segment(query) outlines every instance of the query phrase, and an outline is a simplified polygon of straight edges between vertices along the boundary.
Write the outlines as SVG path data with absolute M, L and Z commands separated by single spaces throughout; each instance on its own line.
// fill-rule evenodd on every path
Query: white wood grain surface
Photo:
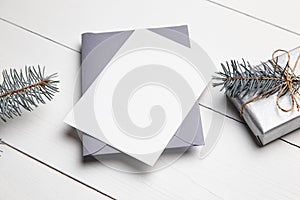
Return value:
M 12 0 L 8 1 L 1 0 L 5 3 L 0 8 L 1 13 L 0 17 L 44 36 L 52 39 L 77 51 L 80 51 L 81 37 L 81 33 L 91 31 L 97 32 L 115 30 L 125 30 L 133 28 L 166 26 L 177 24 L 189 24 L 191 37 L 205 49 L 214 62 L 217 67 L 220 67 L 220 63 L 230 59 L 239 59 L 244 58 L 254 64 L 258 64 L 262 61 L 269 59 L 273 51 L 279 48 L 286 49 L 290 49 L 295 48 L 300 41 L 299 37 L 296 35 L 230 10 L 221 7 L 206 1 L 190 1 L 186 2 L 174 1 L 153 1 L 149 2 L 131 1 L 128 4 L 121 1 L 92 1 L 88 4 L 80 1 L 52 1 L 47 3 L 38 1 L 22 2 Z M 290 1 L 287 5 L 297 7 L 297 3 Z M 277 18 L 270 17 L 270 21 L 275 23 Z M 168 15 L 161 15 L 162 11 L 167 11 Z M 69 10 L 66 18 L 65 14 L 65 10 Z M 48 7 L 52 9 L 45 10 L 44 7 Z M 56 15 L 51 15 L 54 9 Z M 288 17 L 283 16 L 284 20 Z M 26 13 L 35 13 L 30 15 Z
M 91 1 L 87 2 L 75 1 L 31 1 L 0 0 L 0 7 L 0 67 L 22 67 L 26 64 L 31 65 L 45 65 L 49 73 L 58 72 L 61 81 L 60 86 L 61 91 L 52 102 L 5 124 L 0 122 L 0 136 L 8 143 L 41 161 L 101 191 L 119 199 L 281 199 L 297 199 L 300 195 L 299 171 L 300 163 L 300 149 L 280 140 L 262 148 L 257 147 L 250 136 L 249 130 L 242 124 L 228 118 L 224 119 L 221 137 L 213 152 L 202 161 L 199 156 L 202 148 L 194 148 L 183 156 L 171 166 L 153 173 L 143 174 L 128 174 L 111 169 L 98 162 L 82 162 L 80 142 L 76 136 L 76 132 L 61 121 L 73 104 L 79 91 L 75 83 L 79 68 L 80 51 L 80 34 L 89 31 L 98 31 L 118 30 L 142 27 L 154 27 L 178 24 L 189 24 L 191 37 L 206 50 L 217 66 L 225 60 L 244 57 L 254 63 L 269 58 L 271 52 L 278 48 L 290 49 L 298 46 L 300 39 L 297 35 L 229 10 L 206 1 L 150 1 L 146 2 L 136 1 Z M 48 176 L 54 177 L 51 182 L 69 183 L 65 189 L 74 189 L 78 185 L 62 175 L 51 176 L 56 173 L 38 163 L 25 160 L 32 169 L 41 169 L 39 182 Z M 215 112 L 201 107 L 205 133 L 211 124 L 211 117 Z M 27 179 L 20 174 L 21 183 L 16 186 L 21 190 L 35 190 L 36 184 L 21 184 Z M 294 133 L 286 137 L 288 141 L 300 144 L 300 134 Z M 221 103 L 212 109 L 223 110 L 219 106 L 224 105 L 224 96 L 218 93 L 212 95 Z M 206 93 L 200 102 L 211 108 L 210 98 Z M 228 106 L 227 116 L 237 117 L 232 107 Z M 5 148 L 4 150 L 10 152 L 12 161 L 21 155 Z M 5 165 L 0 164 L 0 171 L 6 171 L 9 165 L 6 161 Z M 25 192 L 12 194 L 20 200 Z M 276 23 L 278 19 L 266 14 L 271 22 Z M 7 186 L 6 198 L 12 197 Z M 10 173 L 24 169 L 20 167 L 16 169 L 12 168 Z M 80 195 L 73 194 L 73 199 L 81 199 Z M 286 23 L 291 30 L 297 30 L 293 26 Z M 82 191 L 90 190 L 82 184 Z M 3 181 L 12 181 L 8 176 Z M 92 199 L 96 191 L 91 191 Z M 30 199 L 40 199 L 38 195 Z M 5 161 L 1 156 L 0 162 Z M 295 7 L 298 2 L 293 2 Z
M 135 28 L 155 27 L 182 24 L 188 24 L 192 38 L 204 48 L 218 67 L 220 62 L 233 58 L 244 58 L 256 63 L 269 58 L 272 52 L 277 48 L 292 49 L 300 40 L 297 36 L 277 28 L 215 5 L 204 0 L 176 1 L 169 0 L 161 1 L 157 0 L 149 1 L 141 1 L 135 0 L 125 1 L 117 0 L 113 1 L 107 0 L 91 0 L 87 2 L 67 0 L 63 1 L 56 0 L 50 1 L 44 1 L 32 0 L 28 1 L 6 0 L 1 0 L 0 13 L 0 17 L 68 46 L 79 51 L 81 43 L 81 33 L 92 31 L 98 32 L 102 31 L 119 30 L 125 30 Z M 297 7 L 296 1 L 293 7 Z M 265 12 L 272 12 L 272 10 L 268 10 Z M 289 13 L 289 9 L 285 12 Z
M 261 1 L 257 0 L 248 1 L 232 0 L 214 0 L 210 2 L 218 3 L 225 6 L 236 10 L 256 18 L 273 24 L 279 26 L 288 31 L 294 32 L 294 34 L 300 35 L 300 26 L 299 22 L 300 18 L 299 11 L 299 1 L 295 0 L 276 1 L 268 0 Z
M 49 170 L 49 168 L 14 150 L 5 145 L 0 145 L 0 149 L 3 151 L 0 158 L 0 172 L 1 176 L 0 181 L 1 190 L 0 199 L 10 200 L 14 200 L 25 199 L 23 200 L 42 199 L 48 200 L 55 199 L 72 199 L 72 198 L 92 200 L 101 199 L 109 199 L 109 198 L 98 193 L 81 185 L 81 184 L 65 177 L 53 170 Z

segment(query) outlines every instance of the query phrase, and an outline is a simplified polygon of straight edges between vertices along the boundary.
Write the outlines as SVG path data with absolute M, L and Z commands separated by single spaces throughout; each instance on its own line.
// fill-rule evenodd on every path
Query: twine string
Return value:
M 295 96 L 296 94 L 300 95 L 300 93 L 298 90 L 300 86 L 296 85 L 298 84 L 293 84 L 296 82 L 300 82 L 300 75 L 296 76 L 295 73 L 298 63 L 300 59 L 300 54 L 299 54 L 293 67 L 292 69 L 290 66 L 290 53 L 285 50 L 279 49 L 275 51 L 274 51 L 272 55 L 272 60 L 268 60 L 273 66 L 274 68 L 278 68 L 279 70 L 284 76 L 283 78 L 271 78 L 267 77 L 251 78 L 247 78 L 242 80 L 279 80 L 283 81 L 279 84 L 261 94 L 258 95 L 250 99 L 243 103 L 240 109 L 240 114 L 243 119 L 243 113 L 245 106 L 252 102 L 253 102 L 271 93 L 281 87 L 280 91 L 277 93 L 276 104 L 279 109 L 284 112 L 289 112 L 293 110 L 295 106 L 296 105 L 298 112 L 300 109 L 300 105 Z M 274 62 L 276 54 L 278 53 L 281 52 L 285 53 L 288 57 L 287 64 L 285 68 L 283 69 L 276 63 Z M 291 105 L 291 107 L 287 109 L 283 108 L 280 103 L 280 99 L 285 93 L 285 92 L 287 88 L 290 95 Z

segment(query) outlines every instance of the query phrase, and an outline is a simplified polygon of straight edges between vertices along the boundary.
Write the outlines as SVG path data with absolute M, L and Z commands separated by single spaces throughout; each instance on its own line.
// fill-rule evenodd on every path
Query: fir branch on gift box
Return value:
M 243 63 L 240 63 L 237 61 L 232 60 L 230 64 L 226 61 L 226 65 L 222 64 L 223 72 L 219 72 L 215 73 L 219 76 L 214 76 L 213 79 L 219 81 L 213 83 L 214 88 L 216 86 L 222 85 L 221 91 L 224 90 L 227 95 L 234 98 L 239 97 L 243 97 L 247 95 L 253 96 L 256 94 L 261 94 L 269 90 L 280 83 L 281 83 L 285 80 L 281 71 L 278 67 L 275 68 L 270 66 L 268 63 L 262 63 L 263 68 L 251 66 L 249 62 L 246 63 L 243 59 Z M 272 94 L 277 92 L 281 89 L 278 87 L 266 96 L 267 97 Z M 287 92 L 287 89 L 284 91 Z
M 54 79 L 58 78 L 57 77 L 57 73 L 45 76 L 45 68 L 41 69 L 39 65 L 36 70 L 35 67 L 29 67 L 25 66 L 25 71 L 20 70 L 19 72 L 15 69 L 3 70 L 2 74 L 3 80 L 1 85 L 0 83 L 0 118 L 5 122 L 10 119 L 16 116 L 20 116 L 22 112 L 22 108 L 29 111 L 33 111 L 33 107 L 37 107 L 39 103 L 45 104 L 45 98 L 51 101 L 55 93 L 59 92 L 58 91 L 57 83 L 60 81 Z
M 233 98 L 243 98 L 246 96 L 253 97 L 246 101 L 241 107 L 240 114 L 243 115 L 243 110 L 246 105 L 261 98 L 266 98 L 273 94 L 277 93 L 277 98 L 276 103 L 278 108 L 285 112 L 293 111 L 295 104 L 299 112 L 300 106 L 295 96 L 300 94 L 298 90 L 300 86 L 300 77 L 295 74 L 296 68 L 300 59 L 300 54 L 298 57 L 293 67 L 290 66 L 290 53 L 284 50 L 276 50 L 272 56 L 272 60 L 265 62 L 260 66 L 253 66 L 248 62 L 243 61 L 242 63 L 233 60 L 230 64 L 226 61 L 226 65 L 221 64 L 223 72 L 217 72 L 213 79 L 219 82 L 213 82 L 213 86 L 218 86 L 222 85 L 221 91 L 224 90 L 227 95 Z M 283 108 L 280 104 L 279 99 L 286 94 L 290 94 L 291 100 L 291 107 L 288 109 Z M 288 57 L 287 62 L 285 66 L 278 66 L 278 58 L 274 55 L 279 52 L 284 52 Z

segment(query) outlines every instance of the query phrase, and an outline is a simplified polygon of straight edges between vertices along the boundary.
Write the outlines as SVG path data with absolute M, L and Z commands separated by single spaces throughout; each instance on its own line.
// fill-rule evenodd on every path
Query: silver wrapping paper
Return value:
M 274 140 L 275 140 L 299 128 L 300 128 L 300 111 L 297 111 L 296 104 L 293 111 L 288 112 L 284 112 L 279 109 L 276 104 L 277 92 L 267 98 L 262 98 L 246 105 L 243 112 L 243 117 L 245 121 L 253 133 L 258 143 L 263 146 Z M 247 96 L 243 98 L 229 98 L 236 108 L 240 111 L 242 104 L 253 97 Z M 279 102 L 282 107 L 287 109 L 291 107 L 291 96 L 287 94 L 281 97 Z M 299 48 L 294 49 L 289 52 L 291 57 L 290 60 L 290 66 L 293 67 L 300 52 L 300 46 Z M 284 67 L 288 60 L 288 54 L 283 54 L 277 57 L 279 65 Z M 300 75 L 300 63 L 298 63 L 295 73 L 296 75 Z M 300 103 L 300 97 L 296 96 L 297 101 Z

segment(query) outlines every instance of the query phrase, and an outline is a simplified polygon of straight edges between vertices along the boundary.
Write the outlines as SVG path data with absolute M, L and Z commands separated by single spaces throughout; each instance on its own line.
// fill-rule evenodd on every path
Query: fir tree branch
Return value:
M 263 97 L 268 97 L 273 94 L 283 89 L 284 85 L 286 81 L 286 74 L 294 78 L 292 84 L 299 88 L 300 84 L 299 79 L 295 74 L 290 73 L 290 66 L 287 65 L 283 68 L 278 65 L 276 59 L 273 63 L 267 62 L 262 63 L 260 66 L 251 66 L 249 62 L 246 63 L 243 59 L 242 64 L 237 61 L 232 60 L 230 64 L 226 61 L 226 65 L 221 64 L 223 71 L 221 72 L 216 72 L 217 76 L 213 76 L 213 79 L 217 81 L 213 83 L 213 86 L 222 86 L 221 91 L 225 89 L 225 93 L 231 97 L 243 97 L 247 95 L 252 96 L 266 93 L 268 94 Z M 284 88 L 282 95 L 284 95 L 289 91 L 288 87 Z M 268 93 L 267 92 L 276 86 L 280 86 Z
M 42 80 L 36 83 L 26 86 L 22 88 L 10 91 L 5 93 L 0 96 L 0 98 L 1 98 L 11 95 L 21 92 L 25 92 L 23 91 L 30 89 L 34 87 L 40 86 L 44 87 L 46 82 L 49 80 L 44 79 L 46 80 Z
M 57 78 L 57 74 L 53 74 L 49 76 L 45 76 L 45 67 L 42 71 L 39 65 L 37 70 L 33 67 L 29 67 L 25 66 L 24 73 L 21 69 L 18 73 L 17 69 L 3 70 L 2 74 L 3 80 L 1 85 L 0 83 L 0 118 L 5 122 L 15 116 L 20 116 L 22 112 L 21 108 L 24 108 L 25 110 L 32 111 L 33 107 L 37 107 L 39 103 L 46 103 L 44 99 L 52 100 L 54 93 L 58 92 L 57 84 L 60 81 L 54 80 Z

